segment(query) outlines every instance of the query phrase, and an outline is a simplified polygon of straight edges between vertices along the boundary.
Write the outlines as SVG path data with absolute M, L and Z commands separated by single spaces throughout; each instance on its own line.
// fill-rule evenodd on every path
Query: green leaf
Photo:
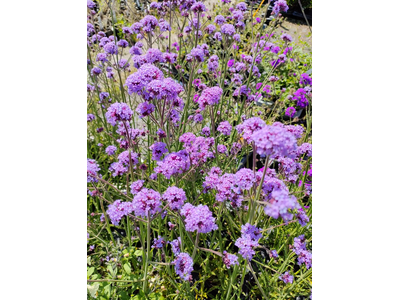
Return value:
M 96 298 L 97 296 L 97 292 L 99 288 L 99 283 L 95 283 L 92 285 L 87 285 L 87 288 L 89 292 L 91 297 Z
M 135 256 L 142 256 L 143 252 L 142 250 L 136 250 L 134 253 Z
M 87 276 L 90 277 L 93 273 L 95 269 L 94 267 L 89 267 L 91 268 L 88 268 L 87 272 Z
M 131 268 L 129 264 L 127 263 L 126 262 L 123 266 L 124 269 L 127 274 L 130 275 L 131 273 Z
M 105 295 L 109 298 L 111 295 L 111 284 L 109 284 L 105 286 L 103 292 L 104 290 Z

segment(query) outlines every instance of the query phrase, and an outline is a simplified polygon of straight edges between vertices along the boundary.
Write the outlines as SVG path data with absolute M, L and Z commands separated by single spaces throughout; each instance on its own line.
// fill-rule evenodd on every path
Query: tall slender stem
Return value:
M 146 294 L 147 290 L 147 275 L 149 262 L 150 246 L 150 235 L 151 225 L 150 212 L 148 212 L 148 216 L 147 233 L 147 240 L 146 244 L 147 244 L 146 256 L 146 260 L 144 274 L 144 279 L 143 290 Z

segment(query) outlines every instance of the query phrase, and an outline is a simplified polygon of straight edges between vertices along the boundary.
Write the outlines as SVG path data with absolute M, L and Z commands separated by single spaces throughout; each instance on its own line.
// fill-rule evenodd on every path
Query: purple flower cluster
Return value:
M 230 266 L 235 265 L 239 265 L 238 261 L 238 257 L 235 255 L 227 253 L 227 251 L 225 251 L 223 252 L 224 258 L 223 256 L 223 261 L 227 268 L 228 269 L 230 269 Z
M 304 263 L 307 269 L 308 269 L 313 266 L 312 265 L 312 253 L 306 249 L 306 241 L 304 235 L 297 236 L 299 237 L 294 238 L 294 246 L 293 250 L 296 254 L 298 256 L 297 261 L 298 261 L 298 265 L 300 265 Z
M 220 87 L 217 86 L 213 87 L 204 89 L 201 95 L 198 100 L 200 110 L 204 110 L 208 105 L 213 105 L 218 104 L 223 92 L 223 91 Z
M 143 187 L 144 181 L 145 180 L 138 180 L 134 182 L 130 185 L 131 194 L 135 195 L 141 191 Z
M 309 221 L 309 219 L 306 213 L 301 209 L 299 209 L 299 211 L 296 215 L 296 217 L 299 223 L 302 227 L 305 227 Z
M 144 188 L 139 192 L 137 193 L 133 199 L 132 204 L 134 213 L 136 216 L 147 217 L 149 212 L 151 216 L 158 212 L 161 212 L 161 197 L 159 193 L 151 189 Z
M 217 128 L 217 132 L 218 131 L 224 135 L 229 136 L 231 133 L 232 127 L 229 123 L 228 121 L 224 121 L 222 122 L 221 122 Z
M 245 120 L 243 123 L 236 126 L 236 130 L 237 130 L 239 134 L 241 134 L 244 140 L 249 143 L 252 141 L 252 137 L 253 133 L 257 132 L 265 126 L 266 126 L 265 122 L 261 119 L 257 117 L 252 117 L 252 118 Z
M 168 180 L 172 176 L 177 174 L 181 174 L 186 171 L 189 170 L 190 166 L 189 155 L 185 150 L 181 150 L 181 151 L 168 154 L 162 161 L 157 162 L 158 166 L 154 169 L 155 173 L 164 175 Z
M 209 58 L 208 63 L 208 70 L 211 72 L 213 72 L 217 70 L 219 66 L 219 59 L 217 55 L 213 55 Z
M 105 150 L 106 154 L 110 156 L 115 154 L 115 153 L 117 149 L 117 147 L 113 145 L 108 146 Z
M 184 203 L 187 199 L 186 195 L 183 189 L 173 186 L 172 186 L 167 188 L 167 189 L 162 196 L 162 199 L 166 201 L 169 205 L 169 206 L 172 210 L 176 210 L 181 209 Z
M 99 176 L 98 171 L 100 171 L 99 165 L 97 163 L 94 159 L 87 159 L 87 182 L 98 182 L 98 180 L 95 176 L 101 177 L 101 175 Z
M 297 142 L 295 136 L 290 132 L 284 128 L 279 126 L 270 125 L 266 125 L 261 129 L 254 132 L 251 136 L 250 140 L 254 141 L 255 145 L 257 148 L 257 152 L 260 156 L 265 157 L 265 156 L 278 157 L 282 156 L 284 157 L 288 156 L 297 149 Z
M 193 270 L 193 261 L 189 254 L 182 252 L 177 257 L 172 263 L 174 264 L 175 270 L 175 271 L 183 280 L 188 281 L 190 275 Z
M 300 84 L 304 85 L 308 85 L 312 86 L 312 79 L 308 74 L 304 73 L 305 74 L 301 74 L 300 79 Z
M 294 278 L 288 271 L 286 272 L 278 277 L 280 278 L 278 279 L 281 279 L 285 284 L 289 283 L 293 283 L 293 280 Z
M 115 126 L 117 121 L 130 121 L 132 117 L 133 112 L 132 111 L 126 103 L 113 103 L 108 109 L 106 113 L 107 122 L 112 125 Z
M 173 242 L 169 242 L 171 245 L 173 254 L 175 255 L 173 256 L 178 256 L 180 252 L 181 244 L 181 239 L 179 236 L 178 238 L 172 241 Z
M 95 116 L 92 114 L 87 114 L 87 122 L 91 122 L 91 121 L 95 120 Z
M 218 227 L 215 223 L 215 219 L 212 215 L 212 213 L 209 209 L 207 205 L 194 206 L 187 202 L 182 208 L 180 212 L 185 218 L 185 227 L 187 231 L 192 232 L 197 231 L 200 233 L 207 233 L 212 231 L 218 229 Z
M 280 172 L 284 174 L 287 181 L 291 183 L 295 183 L 298 178 L 298 174 L 300 173 L 302 166 L 301 164 L 296 162 L 290 158 L 287 158 L 281 157 L 279 158 L 278 159 Z
M 163 154 L 167 153 L 168 151 L 167 147 L 166 149 L 166 144 L 162 142 L 157 142 L 150 146 L 150 150 L 152 150 L 152 159 L 156 161 L 160 161 Z
M 153 248 L 158 249 L 162 249 L 163 247 L 166 243 L 163 237 L 158 236 L 158 239 L 154 239 L 153 245 L 150 247 Z
M 296 105 L 301 108 L 303 108 L 307 107 L 309 103 L 307 97 L 306 98 L 307 93 L 305 89 L 304 88 L 300 88 L 294 92 L 292 99 L 293 101 L 297 101 Z
M 312 157 L 312 144 L 307 143 L 303 143 L 302 145 L 298 147 L 296 153 L 298 157 L 302 157 L 300 156 L 305 155 L 305 158 Z
M 287 12 L 287 11 L 289 8 L 285 0 L 277 0 L 274 4 L 272 12 L 274 15 L 278 15 L 279 12 Z
M 221 26 L 221 33 L 226 35 L 229 36 L 233 36 L 235 33 L 235 27 L 233 25 L 229 24 L 225 24 Z
M 242 233 L 241 237 L 236 240 L 235 245 L 239 248 L 239 252 L 238 253 L 242 255 L 243 258 L 248 260 L 252 260 L 253 256 L 255 253 L 254 248 L 259 246 L 258 240 L 262 237 L 262 235 L 259 228 L 256 227 L 247 223 L 244 225 L 242 225 L 241 229 L 241 233 Z
M 143 93 L 144 89 L 151 81 L 156 80 L 163 80 L 164 76 L 161 70 L 160 70 L 155 66 L 149 63 L 145 63 L 134 73 L 128 76 L 125 83 L 128 88 L 128 94 L 136 93 L 140 95 L 144 95 Z
M 107 213 L 108 214 L 113 225 L 119 225 L 120 220 L 125 216 L 133 212 L 133 207 L 131 202 L 123 202 L 120 200 L 116 200 L 116 201 L 108 206 Z
M 210 151 L 214 143 L 214 138 L 196 137 L 192 132 L 188 132 L 179 137 L 179 141 L 183 143 L 184 147 L 190 158 L 191 164 L 196 166 L 206 162 L 208 158 L 213 158 L 214 156 L 212 151 Z
M 291 118 L 293 118 L 296 113 L 296 109 L 293 107 L 288 107 L 285 113 L 285 115 Z
M 293 195 L 289 195 L 287 189 L 274 188 L 270 194 L 267 204 L 268 205 L 264 208 L 264 212 L 268 215 L 276 219 L 280 217 L 286 222 L 290 221 L 294 215 L 288 211 L 290 209 L 297 209 L 301 208 L 297 200 Z

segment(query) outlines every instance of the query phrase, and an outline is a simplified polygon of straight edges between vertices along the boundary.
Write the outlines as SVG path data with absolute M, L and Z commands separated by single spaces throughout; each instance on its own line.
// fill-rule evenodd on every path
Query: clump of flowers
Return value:
M 218 227 L 215 223 L 215 219 L 212 215 L 212 212 L 209 210 L 208 206 L 204 205 L 194 206 L 187 202 L 182 208 L 180 212 L 183 217 L 184 215 L 185 221 L 185 227 L 187 231 L 192 232 L 196 231 L 200 233 L 207 233 L 214 230 L 218 229 Z

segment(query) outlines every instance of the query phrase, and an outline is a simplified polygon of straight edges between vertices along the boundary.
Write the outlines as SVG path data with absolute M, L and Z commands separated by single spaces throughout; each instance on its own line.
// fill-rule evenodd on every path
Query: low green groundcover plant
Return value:
M 312 152 L 311 137 L 312 77 L 306 72 L 311 66 L 311 57 L 295 44 L 290 34 L 277 34 L 277 27 L 288 7 L 284 0 L 266 3 L 256 14 L 257 6 L 223 0 L 214 11 L 208 10 L 203 2 L 191 0 L 152 2 L 146 16 L 135 24 L 115 24 L 115 14 L 110 11 L 113 33 L 109 34 L 96 30 L 92 23 L 102 11 L 94 2 L 88 0 L 87 46 L 88 93 L 87 226 L 87 286 L 89 299 L 311 299 L 312 247 L 311 217 L 312 207 Z M 265 18 L 259 18 L 272 4 L 274 20 L 267 24 Z

